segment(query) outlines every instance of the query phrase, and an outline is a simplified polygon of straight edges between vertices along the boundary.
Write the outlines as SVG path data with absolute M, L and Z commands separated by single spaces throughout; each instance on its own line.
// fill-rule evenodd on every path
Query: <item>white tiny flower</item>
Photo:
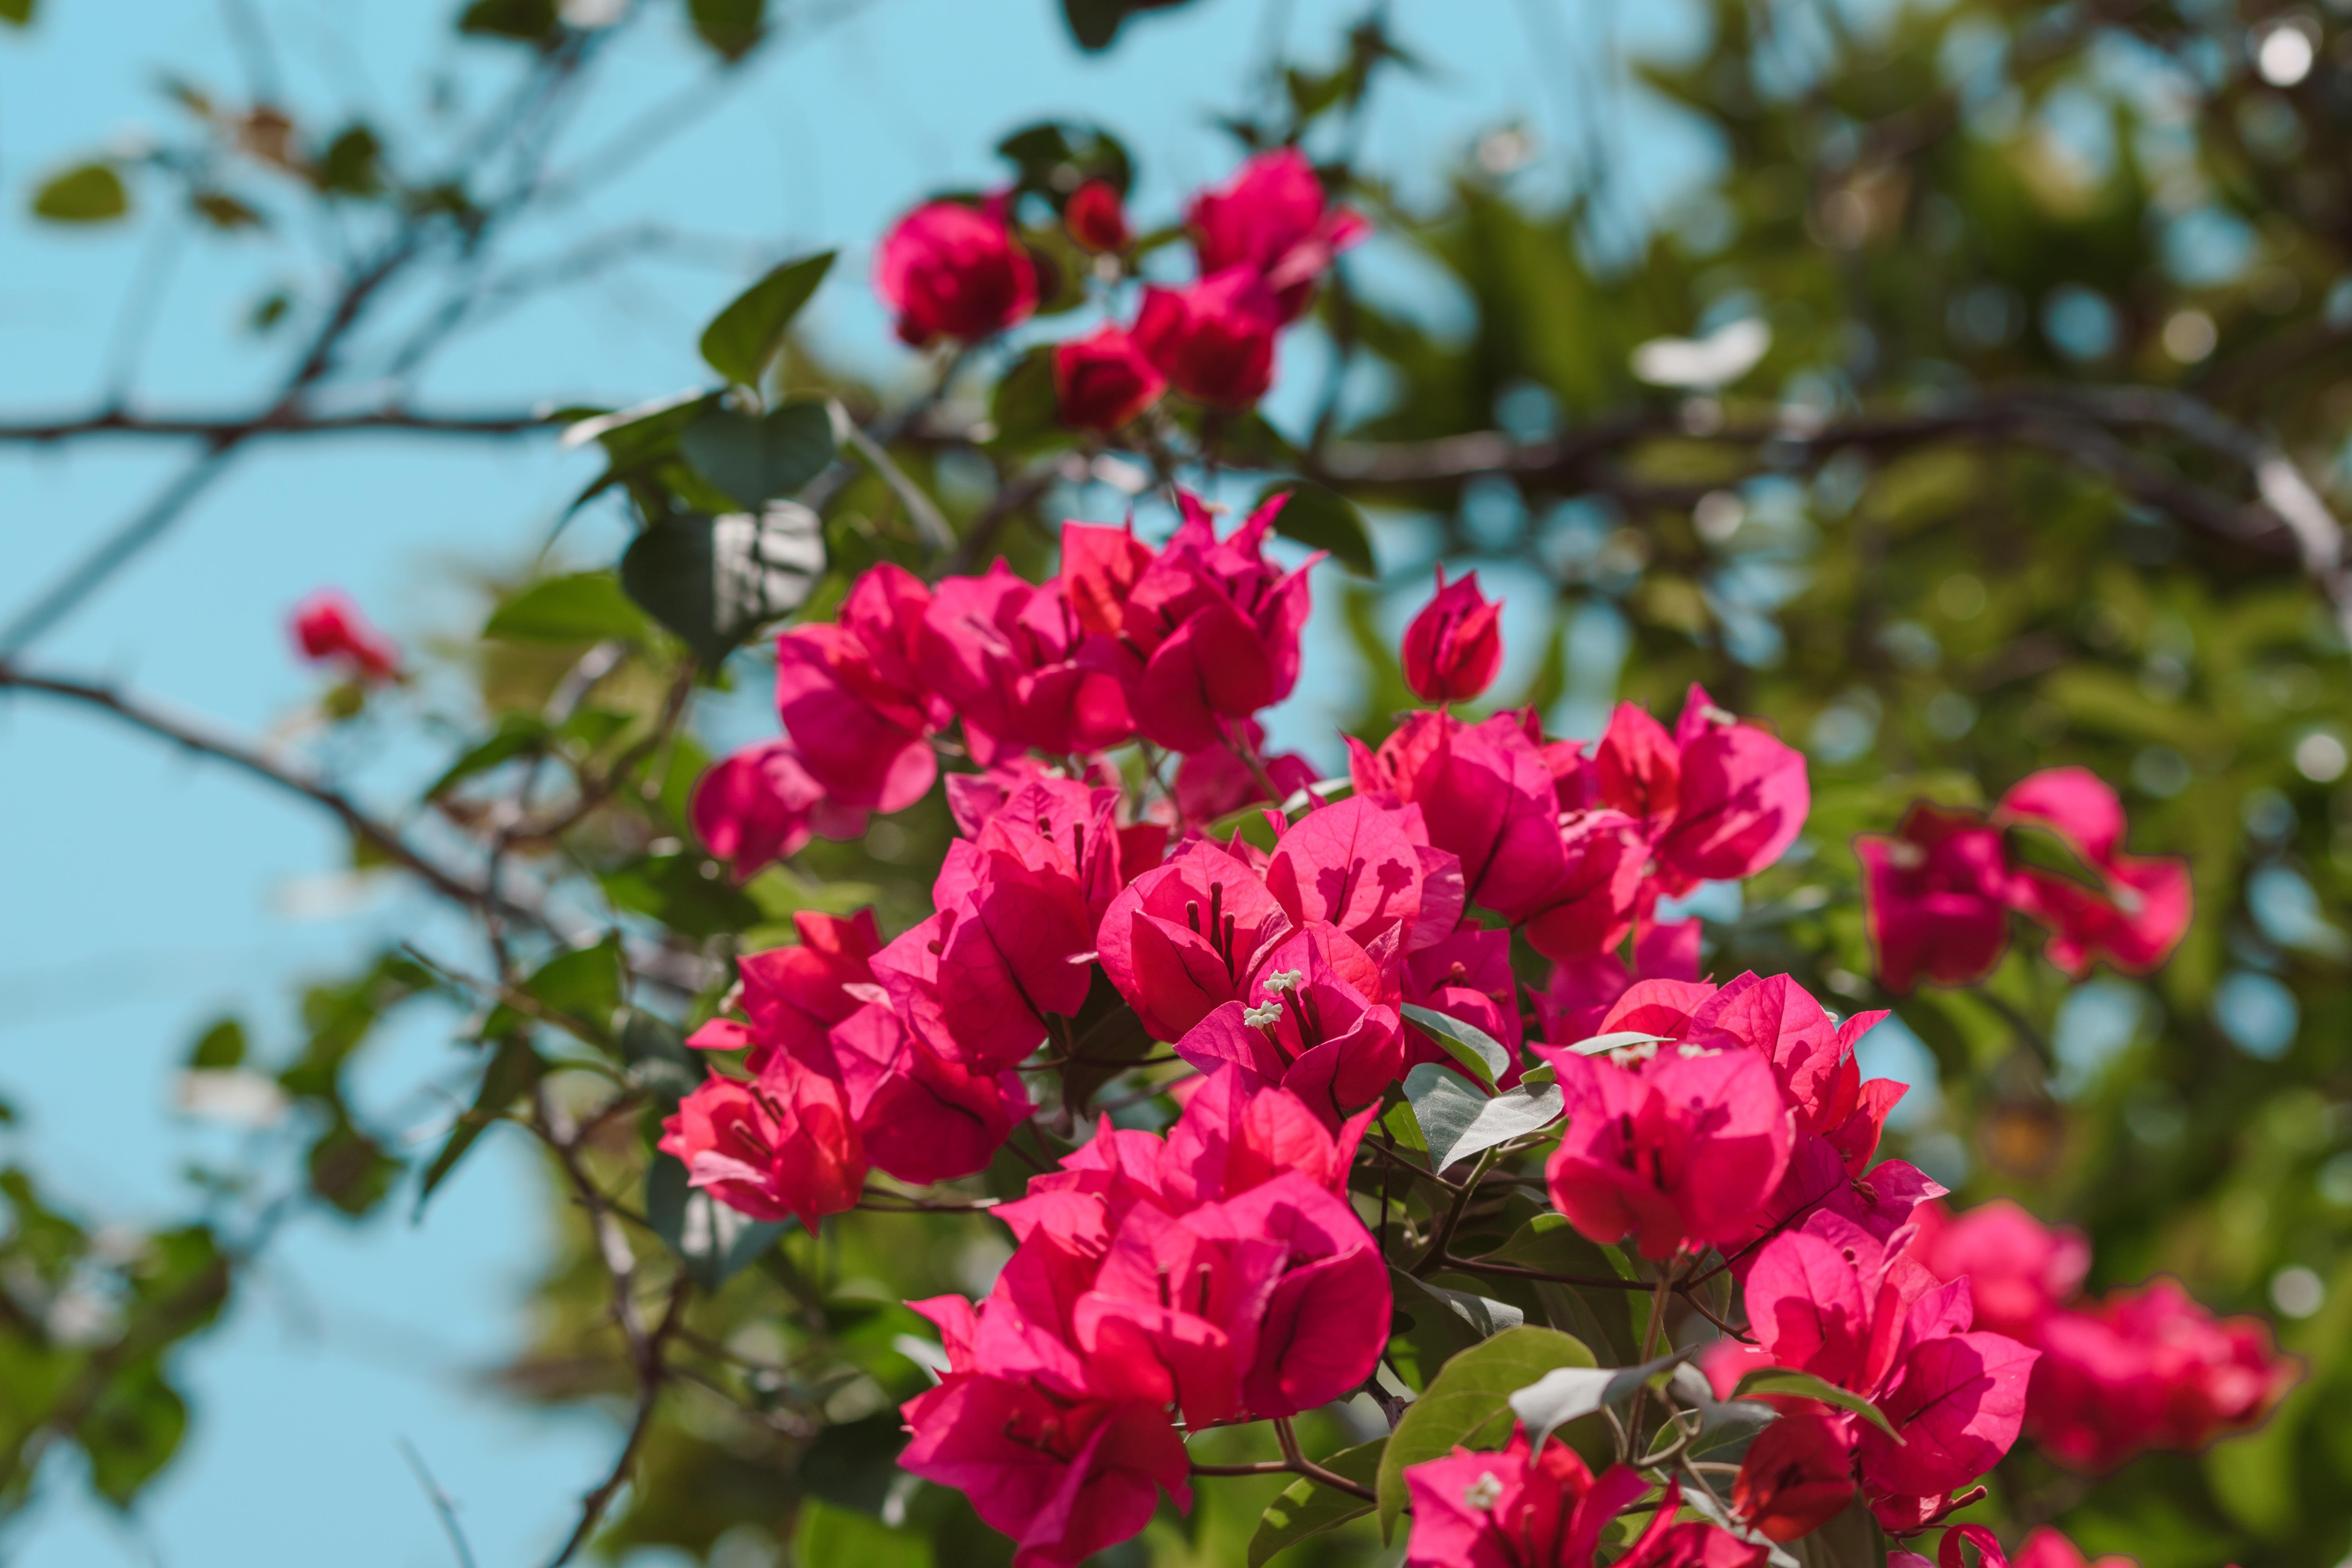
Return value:
M 1282 1009 L 1279 1004 L 1270 1002 L 1260 1006 L 1245 1009 L 1243 1018 L 1245 1024 L 1254 1027 L 1268 1027 L 1277 1023 L 1282 1016 Z
M 1492 1471 L 1486 1471 L 1464 1490 L 1463 1498 L 1466 1507 L 1482 1510 L 1490 1510 L 1499 1499 L 1503 1484 Z
M 1265 990 L 1279 994 L 1287 992 L 1300 985 L 1304 978 L 1303 971 L 1299 970 L 1272 972 L 1261 982 Z

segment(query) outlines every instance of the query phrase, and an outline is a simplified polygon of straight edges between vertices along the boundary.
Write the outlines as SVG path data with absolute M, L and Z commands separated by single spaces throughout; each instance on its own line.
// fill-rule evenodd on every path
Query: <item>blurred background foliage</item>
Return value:
M 1227 487 L 1303 473 L 1362 509 L 1378 572 L 1319 583 L 1335 605 L 1317 683 L 1351 731 L 1375 739 L 1409 701 L 1391 650 L 1435 562 L 1483 569 L 1511 603 L 1522 701 L 1588 736 L 1620 698 L 1671 713 L 1692 681 L 1807 750 L 1816 805 L 1799 847 L 1738 898 L 1701 893 L 1712 973 L 1788 970 L 1843 1007 L 1893 1006 L 1867 1065 L 1916 1082 L 1889 1143 L 1975 1202 L 2004 1194 L 2092 1236 L 2096 1289 L 2171 1272 L 2216 1310 L 2269 1312 L 2308 1374 L 2262 1431 L 2084 1478 L 2020 1448 L 1979 1513 L 2006 1526 L 2047 1521 L 2152 1568 L 2337 1563 L 2352 1542 L 2352 1002 L 2345 984 L 2352 880 L 2352 599 L 2332 518 L 2352 499 L 2352 17 L 2263 0 L 1707 0 L 1692 51 L 1558 85 L 1591 132 L 1570 185 L 1529 181 L 1530 132 L 1498 122 L 1433 200 L 1406 202 L 1350 163 L 1364 123 L 1442 8 L 1391 4 L 1229 94 L 1235 149 L 1300 142 L 1382 237 L 1343 263 L 1316 305 L 1305 419 L 1247 419 L 1221 435 Z M 302 1192 L 266 1202 L 251 1173 L 209 1173 L 205 1224 L 134 1239 L 82 1226 L 27 1173 L 0 1177 L 0 1371 L 11 1504 L 51 1441 L 79 1442 L 99 1491 L 122 1503 L 170 1457 L 190 1415 L 169 1382 L 169 1350 L 207 1323 L 285 1202 L 403 1217 L 491 1121 L 523 1121 L 576 1158 L 548 1164 L 566 1242 L 533 1299 L 530 1345 L 501 1378 L 516 1400 L 637 1407 L 636 1335 L 667 1332 L 675 1376 L 639 1423 L 637 1481 L 614 1496 L 593 1549 L 669 1548 L 709 1563 L 982 1564 L 1006 1555 L 958 1497 L 898 1474 L 895 1405 L 924 1384 L 901 1299 L 983 1289 L 1010 1248 L 984 1220 L 866 1214 L 715 1260 L 643 1136 L 680 1079 L 675 1027 L 716 1005 L 708 961 L 787 939 L 794 910 L 877 907 L 887 932 L 919 919 L 951 823 L 938 798 L 732 888 L 699 854 L 681 808 L 708 752 L 663 721 L 689 671 L 681 645 L 592 578 L 495 584 L 487 635 L 436 655 L 470 685 L 429 815 L 585 897 L 633 941 L 537 966 L 530 1016 L 402 951 L 310 994 L 308 1037 L 278 1060 L 228 1022 L 194 1045 L 190 1068 L 257 1079 L 307 1109 L 301 1146 Z M 2021 942 L 1981 991 L 1881 994 L 1858 904 L 1854 834 L 1888 831 L 1912 799 L 1986 803 L 2027 772 L 2080 763 L 2125 792 L 2134 851 L 2191 859 L 2196 924 L 2159 974 L 2071 982 Z M 922 559 L 905 484 L 935 500 L 971 565 L 998 552 L 1039 575 L 1061 515 L 1113 516 L 1128 469 L 1052 432 L 1034 355 L 974 353 L 916 411 L 793 344 L 771 387 L 837 396 L 897 463 L 842 467 L 818 489 L 834 568 L 804 614 L 822 617 L 866 563 Z M 55 222 L 107 222 L 163 182 L 223 228 L 259 219 L 239 184 L 269 166 L 394 233 L 480 234 L 502 210 L 480 187 L 411 180 L 390 126 L 282 127 L 188 89 L 184 146 L 58 172 L 27 195 Z M 347 1109 L 339 1085 L 383 1012 L 435 995 L 481 1044 L 478 1089 L 437 1160 L 407 1160 Z M 1614 104 L 1657 94 L 1720 149 L 1719 174 L 1661 216 L 1625 189 Z M 1269 1482 L 1221 1481 L 1108 1561 L 1172 1564 L 1243 1563 Z M 476 0 L 457 28 L 551 70 L 603 44 L 588 6 Z M 606 437 L 646 521 L 695 502 L 700 476 Z M 1056 164 L 1150 157 L 1072 131 L 1009 145 L 1008 165 L 1049 197 Z M 774 21 L 758 0 L 684 0 L 686 17 L 720 59 L 740 58 Z M 1083 47 L 1150 50 L 1155 3 L 1066 0 Z M 557 831 L 517 837 L 498 813 L 545 772 L 598 796 Z M 615 1329 L 614 1226 L 644 1300 L 692 1303 L 654 1330 Z M 1295 1550 L 1286 1563 L 1380 1560 L 1360 1525 Z M 757 646 L 700 679 L 757 696 L 772 662 Z M 628 1002 L 646 1026 L 581 1042 Z M 570 679 L 599 647 L 610 670 L 584 694 Z M 1014 1192 L 1026 1169 L 1008 1157 L 987 1184 Z

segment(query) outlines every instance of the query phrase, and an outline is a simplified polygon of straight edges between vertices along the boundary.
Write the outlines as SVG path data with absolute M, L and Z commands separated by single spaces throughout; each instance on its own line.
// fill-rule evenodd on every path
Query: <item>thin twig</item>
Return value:
M 398 1445 L 418 1480 L 449 1539 L 460 1568 L 475 1568 L 475 1559 L 456 1512 L 453 1500 L 439 1485 L 414 1444 L 404 1436 L 398 1439 Z

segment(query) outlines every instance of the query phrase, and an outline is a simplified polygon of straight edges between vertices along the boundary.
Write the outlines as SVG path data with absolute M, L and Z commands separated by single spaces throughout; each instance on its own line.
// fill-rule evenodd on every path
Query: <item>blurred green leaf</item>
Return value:
M 1278 493 L 1288 496 L 1275 520 L 1274 531 L 1310 548 L 1327 552 L 1332 559 L 1360 577 L 1377 575 L 1375 558 L 1364 520 L 1353 503 L 1327 488 L 1307 480 L 1281 480 L 1266 487 L 1253 504 L 1261 506 Z
M 545 579 L 526 587 L 499 606 L 483 628 L 483 637 L 532 642 L 575 643 L 617 638 L 638 644 L 646 642 L 649 629 L 645 614 L 629 598 L 614 573 L 593 572 Z
M 758 45 L 765 30 L 765 0 L 688 0 L 688 14 L 696 32 L 715 53 L 730 63 L 740 59 Z
M 836 257 L 829 250 L 782 263 L 724 308 L 705 329 L 699 345 L 703 358 L 722 376 L 738 384 L 756 385 L 774 355 L 782 347 L 793 320 L 818 289 Z M 749 10 L 757 21 L 761 0 L 698 0 L 698 21 L 701 4 Z
M 232 1016 L 212 1023 L 197 1039 L 185 1061 L 189 1070 L 223 1070 L 238 1067 L 245 1061 L 247 1049 L 247 1033 L 242 1023 Z
M 806 399 L 787 403 L 762 416 L 716 405 L 704 406 L 678 435 L 679 448 L 702 476 L 746 509 L 757 510 L 771 500 L 789 496 L 802 489 L 833 461 L 836 451 L 831 406 L 824 399 Z
M 421 1179 L 415 1212 L 420 1217 L 427 1200 L 484 1132 L 501 1115 L 536 1083 L 544 1067 L 525 1033 L 516 1033 L 497 1042 L 485 1069 L 473 1104 L 460 1116 Z
M 717 668 L 747 637 L 804 604 L 824 565 L 823 533 L 815 515 L 795 501 L 772 501 L 758 514 L 683 514 L 652 525 L 638 536 L 621 558 L 620 581 L 629 597 L 684 641 L 708 667 Z
M 33 216 L 52 222 L 82 224 L 104 222 L 123 216 L 130 209 L 129 195 L 121 176 L 110 163 L 92 162 L 72 167 L 48 178 L 37 190 L 30 204 Z
M 698 1284 L 713 1292 L 774 1247 L 791 1222 L 758 1222 L 712 1199 L 709 1194 L 691 1186 L 685 1166 L 668 1153 L 656 1153 L 649 1166 L 645 1210 L 656 1233 L 671 1247 Z
M 559 29 L 558 0 L 474 0 L 461 14 L 457 26 L 460 33 L 539 43 L 549 41 Z

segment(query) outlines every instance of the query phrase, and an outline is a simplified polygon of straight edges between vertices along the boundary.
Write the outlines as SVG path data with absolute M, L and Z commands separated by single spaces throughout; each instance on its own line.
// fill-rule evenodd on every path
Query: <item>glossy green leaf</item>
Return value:
M 1267 1506 L 1249 1543 L 1248 1568 L 1261 1568 L 1276 1554 L 1311 1537 L 1321 1534 L 1371 1512 L 1377 1504 L 1302 1477 L 1286 1488 Z M 1388 1438 L 1384 1437 L 1315 1459 L 1322 1468 L 1370 1487 L 1375 1482 Z
M 1906 1442 L 1900 1433 L 1874 1404 L 1865 1397 L 1837 1386 L 1810 1373 L 1786 1368 L 1760 1368 L 1743 1375 L 1732 1393 L 1735 1399 L 1777 1394 L 1814 1400 L 1859 1414 L 1898 1443 Z
M 106 222 L 123 216 L 130 209 L 129 194 L 120 174 L 110 163 L 92 161 L 68 169 L 47 179 L 35 190 L 30 208 L 35 216 L 52 222 L 82 224 Z
M 706 362 L 729 382 L 755 386 L 785 340 L 793 321 L 818 289 L 835 261 L 835 252 L 829 250 L 782 263 L 736 298 L 713 319 L 702 334 L 698 347 Z
M 1403 1016 L 1438 1044 L 1467 1069 L 1489 1091 L 1511 1066 L 1511 1054 L 1495 1038 L 1475 1026 L 1424 1006 L 1407 1002 L 1401 1008 Z
M 1499 1334 L 1452 1358 L 1405 1412 L 1389 1439 L 1378 1470 L 1379 1515 L 1384 1540 L 1391 1536 L 1407 1501 L 1403 1470 L 1409 1466 L 1444 1456 L 1456 1447 L 1498 1447 L 1507 1438 L 1513 1420 L 1508 1397 L 1559 1367 L 1592 1367 L 1593 1356 L 1580 1341 L 1552 1330 L 1525 1325 Z
M 1282 480 L 1269 486 L 1259 494 L 1255 504 L 1261 505 L 1278 493 L 1288 495 L 1274 522 L 1275 532 L 1313 549 L 1321 550 L 1359 577 L 1377 576 L 1375 556 L 1365 520 L 1354 503 L 1324 486 L 1307 480 Z
M 1438 1171 L 1516 1138 L 1541 1130 L 1560 1117 L 1564 1108 L 1564 1094 L 1557 1085 L 1523 1086 L 1489 1097 L 1450 1070 L 1431 1063 L 1421 1063 L 1407 1075 L 1404 1089 L 1429 1150 L 1431 1169 Z
M 619 581 L 630 598 L 681 639 L 708 666 L 714 668 L 759 628 L 791 613 L 806 601 L 825 565 L 823 529 L 814 513 L 795 501 L 772 501 L 760 513 L 685 514 L 649 526 L 624 552 Z
M 1632 1366 L 1606 1368 L 1559 1367 L 1509 1395 L 1510 1408 L 1528 1432 L 1531 1450 L 1539 1449 L 1545 1438 L 1562 1426 L 1626 1399 L 1655 1375 L 1679 1364 L 1694 1352 L 1685 1350 Z

